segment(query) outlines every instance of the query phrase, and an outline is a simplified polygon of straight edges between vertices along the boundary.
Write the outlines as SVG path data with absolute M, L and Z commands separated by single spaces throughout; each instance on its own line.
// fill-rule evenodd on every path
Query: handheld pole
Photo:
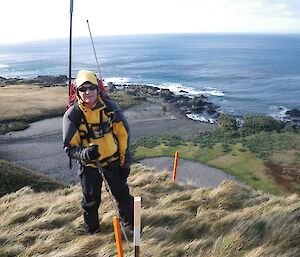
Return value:
M 96 52 L 92 36 L 91 31 L 89 24 L 89 22 L 87 19 L 87 24 L 89 31 L 90 36 L 93 49 L 95 57 L 97 67 L 98 71 L 99 77 L 102 83 L 102 78 L 100 70 L 100 67 L 96 53 Z
M 69 81 L 68 79 L 69 83 L 68 82 L 69 86 L 69 98 L 70 96 L 70 92 L 71 80 L 72 74 L 71 76 L 72 64 L 71 66 L 72 58 L 72 24 L 73 8 L 73 0 L 70 0 L 70 26 L 69 43 Z
M 100 163 L 99 160 L 96 160 L 96 164 L 99 172 L 103 179 L 106 190 L 107 191 L 109 195 L 114 208 L 118 218 L 121 219 L 121 218 L 117 204 L 115 199 L 112 193 L 108 183 L 105 177 L 103 168 L 102 168 Z M 124 237 L 128 244 L 129 244 L 129 241 L 127 236 L 125 232 L 124 226 L 123 226 L 122 222 L 118 222 L 120 223 L 121 230 Z
M 72 77 L 71 73 L 72 67 L 72 25 L 73 7 L 73 0 L 70 0 L 70 26 L 69 43 L 69 69 L 68 80 L 68 84 L 69 98 L 70 100 L 71 91 L 70 93 L 71 85 L 71 81 Z M 69 162 L 69 167 L 71 170 L 72 166 L 72 161 L 70 157 Z

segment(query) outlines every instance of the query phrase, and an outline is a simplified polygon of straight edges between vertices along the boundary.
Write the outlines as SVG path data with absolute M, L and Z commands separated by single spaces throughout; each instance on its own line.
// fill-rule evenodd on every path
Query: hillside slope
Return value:
M 141 256 L 173 256 L 232 257 L 238 256 L 257 257 L 283 256 L 288 257 L 300 256 L 300 205 L 299 196 L 295 194 L 288 197 L 276 197 L 260 193 L 236 182 L 225 182 L 215 189 L 198 189 L 172 182 L 167 172 L 153 173 L 149 169 L 139 165 L 133 165 L 129 182 L 133 195 L 142 197 L 142 222 L 144 226 L 142 237 Z M 107 193 L 103 193 L 103 202 L 101 208 L 101 233 L 93 236 L 86 235 L 83 228 L 80 205 L 81 193 L 79 185 L 49 193 L 44 192 L 34 193 L 30 188 L 24 188 L 15 193 L 3 196 L 0 200 L 0 256 L 6 257 L 15 256 L 62 256 L 66 257 L 99 256 L 116 256 L 112 222 L 113 212 Z M 130 256 L 129 247 L 125 245 L 126 256 Z
M 0 196 L 2 196 L 9 193 L 14 192 L 20 189 L 25 186 L 30 186 L 33 190 L 37 192 L 44 191 L 52 191 L 67 186 L 62 183 L 54 180 L 46 176 L 36 172 L 30 170 L 20 166 L 15 165 L 4 160 L 0 160 Z

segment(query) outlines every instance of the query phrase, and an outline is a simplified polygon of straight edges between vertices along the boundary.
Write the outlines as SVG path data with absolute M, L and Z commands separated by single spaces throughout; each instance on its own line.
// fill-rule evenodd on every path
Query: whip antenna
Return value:
M 89 31 L 90 36 L 93 49 L 95 57 L 97 67 L 98 71 L 99 77 L 102 83 L 102 78 L 100 70 L 100 68 L 98 60 L 96 53 L 96 52 L 92 36 L 91 31 L 89 24 L 89 22 L 87 19 L 87 24 Z
M 70 97 L 70 93 L 71 81 L 72 77 L 71 73 L 72 67 L 71 69 L 72 55 L 72 24 L 73 8 L 73 0 L 70 0 L 70 27 L 69 44 L 69 99 Z

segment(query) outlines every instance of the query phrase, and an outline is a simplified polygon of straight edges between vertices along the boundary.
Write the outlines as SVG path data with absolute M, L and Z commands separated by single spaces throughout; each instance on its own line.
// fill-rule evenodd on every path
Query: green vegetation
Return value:
M 249 115 L 244 117 L 244 123 L 243 127 L 245 130 L 250 132 L 253 133 L 261 131 L 281 131 L 284 127 L 284 123 L 276 120 L 271 117 L 267 116 L 257 115 L 249 116 Z
M 173 146 L 177 146 L 185 143 L 185 140 L 184 140 L 177 136 L 171 135 L 155 135 L 150 137 L 138 139 L 131 147 L 131 149 L 134 153 L 136 149 L 136 148 L 140 146 L 148 148 L 153 148 L 160 145 L 168 146 L 172 147 Z
M 62 183 L 58 182 L 40 174 L 18 166 L 9 163 L 9 162 L 0 159 L 0 196 L 2 196 L 9 193 L 14 192 L 20 189 L 25 186 L 30 186 L 33 190 L 38 192 L 43 191 L 51 191 L 67 186 Z
M 11 131 L 16 131 L 23 130 L 29 127 L 29 124 L 27 122 L 21 121 L 13 121 L 15 122 L 5 123 L 0 123 L 0 134 L 7 133 Z
M 288 191 L 295 192 L 300 188 L 296 186 L 300 181 L 297 171 L 300 167 L 299 159 L 300 145 L 300 134 L 294 129 L 286 129 L 281 122 L 275 121 L 271 117 L 255 116 L 251 117 L 247 116 L 243 128 L 238 128 L 232 118 L 222 115 L 220 121 L 221 128 L 211 132 L 202 133 L 192 141 L 183 140 L 177 137 L 165 136 L 154 136 L 138 140 L 132 147 L 135 159 L 163 156 L 173 156 L 175 151 L 178 150 L 181 158 L 202 162 L 214 167 L 222 169 L 228 173 L 236 176 L 242 181 L 256 189 L 273 194 L 280 194 Z M 270 162 L 282 165 L 283 169 L 282 174 L 278 175 L 276 170 L 271 170 L 267 173 L 265 162 Z M 286 170 L 297 170 L 287 174 Z M 280 185 L 281 181 L 284 185 Z
M 133 195 L 142 197 L 142 221 L 144 229 L 142 234 L 141 255 L 147 257 L 180 257 L 191 256 L 214 257 L 256 257 L 279 256 L 292 257 L 300 255 L 299 232 L 300 200 L 296 194 L 285 197 L 272 196 L 255 191 L 248 187 L 237 182 L 229 181 L 225 182 L 215 189 L 199 189 L 174 183 L 166 172 L 154 173 L 149 169 L 139 165 L 133 165 L 129 182 Z M 115 214 L 111 206 L 108 194 L 103 193 L 103 200 L 101 206 L 101 214 L 100 233 L 89 237 L 84 230 L 82 211 L 80 207 L 81 191 L 79 185 L 49 193 L 34 193 L 31 189 L 26 187 L 14 193 L 6 195 L 0 198 L 0 256 L 7 257 L 20 256 L 24 257 L 35 256 L 117 256 L 113 231 L 112 219 Z M 125 241 L 123 245 L 126 257 L 133 255 Z
M 237 128 L 237 126 L 235 118 L 228 116 L 224 114 L 221 114 L 219 118 L 219 121 L 220 127 L 226 130 L 236 130 Z
M 245 137 L 242 143 L 244 146 L 249 148 L 252 152 L 256 153 L 258 157 L 264 159 L 270 156 L 274 151 L 280 151 L 284 154 L 284 150 L 295 149 L 300 150 L 300 138 L 299 134 L 294 133 L 290 132 L 280 132 L 282 133 L 275 132 L 271 132 L 261 131 L 251 136 Z

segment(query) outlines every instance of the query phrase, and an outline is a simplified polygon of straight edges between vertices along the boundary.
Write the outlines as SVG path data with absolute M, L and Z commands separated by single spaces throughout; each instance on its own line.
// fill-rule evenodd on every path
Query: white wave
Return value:
M 189 119 L 190 117 L 190 119 L 198 121 L 212 124 L 216 123 L 216 120 L 212 118 L 207 118 L 203 116 L 191 113 L 190 114 L 186 114 Z
M 9 67 L 9 65 L 4 64 L 0 64 L 0 69 Z
M 159 87 L 163 89 L 168 89 L 175 94 L 180 95 L 185 95 L 191 97 L 198 95 L 213 96 L 223 96 L 226 94 L 225 93 L 215 88 L 213 88 L 211 87 L 200 90 L 194 89 L 196 88 L 189 87 L 179 83 L 164 83 L 159 85 Z
M 129 78 L 125 77 L 107 77 L 109 78 L 105 78 L 104 81 L 108 83 L 109 82 L 117 84 L 122 83 L 127 83 L 129 80 Z
M 182 85 L 184 84 L 176 83 L 164 83 L 159 85 L 159 87 L 163 89 L 168 89 L 175 94 L 180 95 L 192 96 L 202 94 L 202 91 L 200 90 L 195 90 L 197 89 L 190 87 Z
M 117 84 L 124 84 L 139 85 L 144 84 L 142 85 L 148 86 L 157 87 L 161 89 L 167 89 L 174 93 L 176 95 L 183 95 L 191 98 L 194 96 L 204 95 L 207 96 L 223 96 L 226 94 L 225 93 L 215 88 L 210 87 L 200 90 L 194 89 L 196 88 L 186 86 L 180 83 L 164 83 L 160 84 L 146 83 L 137 83 L 131 82 L 129 83 L 130 79 L 126 77 L 110 77 L 104 79 L 106 83 L 111 82 Z
M 206 95 L 217 96 L 224 96 L 225 94 L 224 92 L 212 87 L 209 87 L 207 88 L 203 90 L 202 89 L 202 94 Z
M 283 106 L 277 106 L 271 105 L 273 106 L 269 106 L 269 110 L 270 110 L 273 112 L 269 115 L 276 119 L 280 120 L 284 120 L 286 117 L 286 111 L 290 110 L 289 109 Z

